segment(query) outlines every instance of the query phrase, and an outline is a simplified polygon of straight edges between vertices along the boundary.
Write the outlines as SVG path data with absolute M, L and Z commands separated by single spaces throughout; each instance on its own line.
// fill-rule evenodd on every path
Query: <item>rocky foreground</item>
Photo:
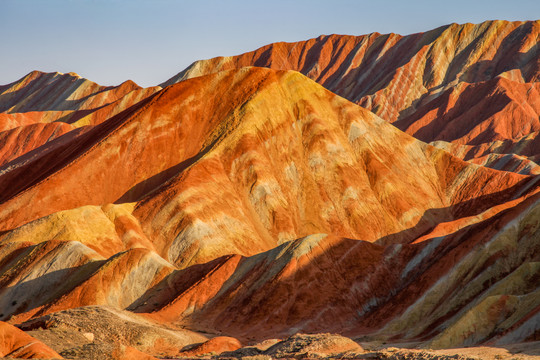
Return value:
M 175 357 L 153 357 L 137 350 L 128 344 L 133 341 L 141 342 L 147 336 L 152 336 L 155 329 L 151 329 L 146 335 L 136 331 L 132 334 L 126 323 L 110 323 L 108 328 L 96 327 L 90 315 L 88 319 L 79 319 L 92 327 L 94 332 L 82 332 L 82 328 L 76 329 L 67 324 L 31 330 L 27 334 L 6 324 L 0 328 L 4 341 L 4 346 L 1 350 L 9 359 L 26 358 L 31 354 L 36 357 L 47 359 L 170 359 L 224 359 L 238 360 L 307 359 L 424 360 L 443 360 L 450 359 L 467 360 L 536 359 L 540 358 L 539 343 L 521 344 L 504 347 L 476 347 L 441 350 L 411 349 L 415 344 L 403 344 L 409 348 L 399 348 L 385 343 L 356 341 L 338 334 L 297 334 L 285 339 L 269 339 L 259 343 L 245 346 L 235 338 L 223 336 L 214 337 L 206 341 L 185 346 Z M 117 327 L 112 337 L 103 336 L 103 332 L 111 334 L 110 326 Z M 41 342 L 38 338 L 49 343 L 50 347 Z

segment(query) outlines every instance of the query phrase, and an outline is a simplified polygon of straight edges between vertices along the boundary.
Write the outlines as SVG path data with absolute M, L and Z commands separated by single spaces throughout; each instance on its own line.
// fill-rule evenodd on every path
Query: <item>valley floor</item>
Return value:
M 111 338 L 106 341 L 100 340 L 96 341 L 93 333 L 62 327 L 58 328 L 30 330 L 28 334 L 44 343 L 67 359 L 107 359 L 111 358 L 134 359 L 163 359 L 172 360 L 181 359 L 236 360 L 307 359 L 355 359 L 388 360 L 445 360 L 449 359 L 468 360 L 511 360 L 540 359 L 540 341 L 500 346 L 480 346 L 446 349 L 422 349 L 420 343 L 389 343 L 378 341 L 364 342 L 333 334 L 297 334 L 285 339 L 270 339 L 259 343 L 238 348 L 234 344 L 240 344 L 236 339 L 204 333 L 191 333 L 194 339 L 210 338 L 210 340 L 184 347 L 177 357 L 152 357 L 128 345 L 120 345 Z M 102 324 L 96 327 L 96 332 L 107 331 Z M 187 334 L 188 330 L 181 330 Z

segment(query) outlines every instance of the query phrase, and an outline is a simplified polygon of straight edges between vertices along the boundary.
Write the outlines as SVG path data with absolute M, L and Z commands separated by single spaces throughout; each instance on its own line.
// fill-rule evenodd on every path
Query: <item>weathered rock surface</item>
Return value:
M 296 334 L 276 344 L 265 351 L 264 354 L 279 358 L 305 357 L 308 358 L 336 357 L 345 355 L 348 353 L 359 353 L 363 352 L 362 347 L 350 339 L 336 334 L 318 334 L 314 335 L 304 334 Z
M 193 356 L 213 352 L 235 357 L 278 356 L 255 343 L 272 338 L 286 338 L 299 332 L 312 333 L 331 332 L 367 340 L 408 343 L 435 349 L 491 343 L 500 346 L 539 340 L 540 200 L 538 157 L 538 22 L 494 22 L 454 25 L 415 35 L 329 36 L 293 44 L 278 43 L 241 56 L 198 62 L 162 87 L 143 89 L 129 81 L 117 87 L 103 87 L 72 74 L 32 73 L 0 90 L 0 320 L 19 326 L 66 358 L 139 358 Z M 324 335 L 298 335 L 282 343 L 282 357 L 293 356 L 295 344 L 303 344 L 303 356 L 330 357 L 363 350 L 351 340 Z M 437 353 L 387 351 L 388 358 L 446 358 Z M 389 122 L 422 139 L 403 133 Z M 387 356 L 381 352 L 362 356 Z
M 1 318 L 17 321 L 79 306 L 106 305 L 143 312 L 155 312 L 160 321 L 182 321 L 211 300 L 214 311 L 230 303 L 216 301 L 227 292 L 224 283 L 239 266 L 245 274 L 253 276 L 273 262 L 272 257 L 312 245 L 301 245 L 331 234 L 323 248 L 329 257 L 335 245 L 365 259 L 365 268 L 352 261 L 332 270 L 338 280 L 344 268 L 360 280 L 370 275 L 365 269 L 378 263 L 391 247 L 403 264 L 411 260 L 408 247 L 395 247 L 419 239 L 452 234 L 536 198 L 538 178 L 493 170 L 468 163 L 406 135 L 369 112 L 337 96 L 298 73 L 249 68 L 197 78 L 176 84 L 81 135 L 76 142 L 68 142 L 69 152 L 52 150 L 28 165 L 7 172 L 0 177 L 6 200 L 0 205 L 2 260 Z M 274 310 L 274 302 L 248 311 L 250 319 L 280 311 L 265 321 L 276 324 L 275 333 L 288 332 L 320 310 L 324 319 L 311 321 L 314 330 L 335 330 L 326 309 L 334 294 L 313 297 L 324 288 L 317 291 L 308 290 L 300 296 L 310 305 L 302 309 L 298 300 Z M 371 302 L 368 289 L 352 303 L 346 296 L 336 309 L 346 318 Z M 376 298 L 388 298 L 405 284 L 399 280 L 392 286 L 388 280 L 373 293 Z M 223 329 L 246 336 L 252 320 Z M 262 297 L 275 286 L 269 277 L 259 283 Z M 290 265 L 286 259 L 298 257 L 289 255 L 280 258 L 270 274 Z M 216 318 L 209 314 L 200 321 L 210 332 Z M 227 93 L 231 102 L 215 101 L 213 93 Z M 224 314 L 246 308 L 243 303 L 222 309 Z M 348 280 L 336 288 L 343 295 L 352 286 Z M 315 276 L 316 270 L 308 267 L 307 273 L 294 281 Z M 382 278 L 399 278 L 382 267 Z M 393 317 L 376 320 L 379 326 Z M 242 256 L 255 256 L 244 262 Z M 228 317 L 222 325 L 237 317 Z
M 8 85 L 0 86 L 0 140 L 3 146 L 0 152 L 0 165 L 11 167 L 27 158 L 22 156 L 46 144 L 49 148 L 55 146 L 47 143 L 75 129 L 83 128 L 63 138 L 72 138 L 74 135 L 89 130 L 85 127 L 96 125 L 119 113 L 161 89 L 157 87 L 143 89 L 131 81 L 127 81 L 120 85 L 107 87 L 96 84 L 73 73 L 64 74 L 60 73 L 46 73 L 34 71 L 19 80 Z
M 74 73 L 63 74 L 59 73 L 45 73 L 38 71 L 34 71 L 17 81 L 0 87 L 0 112 L 4 113 L 1 123 L 3 130 L 33 123 L 42 122 L 51 122 L 58 120 L 69 123 L 74 122 L 71 118 L 75 112 L 84 111 L 88 113 L 119 101 L 125 101 L 130 98 L 136 102 L 145 97 L 138 93 L 150 94 L 160 89 L 159 87 L 144 89 L 131 81 L 127 81 L 118 86 L 105 87 L 83 78 Z
M 123 358 L 128 359 L 132 356 L 143 359 L 152 358 L 149 354 L 161 357 L 176 357 L 182 348 L 190 344 L 196 343 L 207 340 L 206 337 L 188 330 L 164 327 L 143 317 L 113 308 L 104 306 L 92 306 L 71 309 L 36 318 L 18 325 L 23 330 L 47 343 L 66 358 L 100 358 L 100 356 L 109 356 L 101 358 Z
M 211 355 L 220 354 L 227 351 L 233 351 L 238 349 L 242 347 L 242 345 L 237 339 L 230 337 L 223 336 L 219 336 L 208 340 L 203 343 L 194 345 L 183 351 L 179 353 L 179 357 L 191 357 L 203 355 Z
M 492 215 L 486 214 L 459 226 L 449 226 L 445 229 L 438 228 L 415 244 L 383 246 L 367 242 L 322 235 L 312 235 L 250 258 L 232 256 L 216 260 L 203 267 L 195 266 L 173 274 L 140 300 L 148 305 L 134 304 L 134 312 L 151 312 L 153 318 L 183 324 L 191 328 L 208 331 L 212 329 L 241 338 L 256 340 L 303 331 L 311 332 L 334 331 L 357 336 L 377 333 L 379 338 L 419 340 L 434 338 L 431 347 L 448 347 L 481 343 L 491 339 L 507 343 L 537 339 L 538 329 L 534 322 L 538 314 L 538 288 L 536 264 L 539 258 L 538 196 Z M 481 325 L 482 331 L 472 329 Z

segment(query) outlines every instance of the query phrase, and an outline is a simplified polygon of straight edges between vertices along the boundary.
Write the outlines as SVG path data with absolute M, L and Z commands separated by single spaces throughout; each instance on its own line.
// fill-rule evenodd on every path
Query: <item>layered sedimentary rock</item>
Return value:
M 536 59 L 530 37 L 537 32 L 538 23 L 490 22 L 478 25 L 455 25 L 406 37 L 374 34 L 362 37 L 329 36 L 295 44 L 276 44 L 243 56 L 199 62 L 162 87 L 142 89 L 129 81 L 117 87 L 102 87 L 74 75 L 32 73 L 18 82 L 0 87 L 0 161 L 0 318 L 53 345 L 56 352 L 69 357 L 171 357 L 238 348 L 243 344 L 305 332 L 335 332 L 355 338 L 383 341 L 412 341 L 435 349 L 485 343 L 501 345 L 538 339 L 540 238 L 540 191 L 535 149 L 538 117 Z M 240 66 L 249 64 L 298 69 L 316 82 L 298 72 Z M 430 145 L 397 129 L 389 121 L 425 140 L 438 140 Z M 383 118 L 327 89 L 340 93 L 380 114 Z M 342 351 L 363 351 L 347 341 Z M 492 67 L 478 64 L 491 56 Z M 410 97 L 395 91 L 410 88 Z M 216 335 L 235 337 L 209 340 Z
M 430 31 L 406 36 L 376 33 L 360 36 L 331 35 L 294 43 L 275 43 L 241 55 L 198 61 L 163 84 L 168 85 L 181 80 L 215 72 L 249 65 L 299 71 L 334 92 L 366 108 L 410 134 L 426 142 L 441 140 L 464 144 L 478 145 L 495 141 L 514 141 L 531 134 L 535 138 L 539 129 L 540 101 L 538 83 L 540 72 L 540 56 L 538 44 L 540 21 L 517 22 L 490 21 L 480 24 L 453 24 Z M 527 156 L 539 154 L 536 147 L 532 155 L 516 149 L 507 150 L 491 148 L 492 152 L 508 151 Z
M 3 357 L 30 359 L 34 358 L 47 359 L 61 359 L 62 357 L 56 352 L 40 341 L 28 335 L 24 332 L 13 326 L 4 322 L 0 322 L 0 356 Z
M 141 99 L 140 93 L 151 93 L 160 87 L 144 89 L 131 81 L 127 81 L 118 86 L 101 86 L 74 73 L 63 74 L 59 73 L 45 73 L 38 71 L 34 71 L 17 81 L 0 87 L 0 112 L 16 116 L 11 118 L 6 115 L 2 117 L 2 128 L 13 127 L 39 122 L 51 122 L 57 120 L 65 122 L 75 122 L 71 118 L 77 111 L 92 111 L 122 100 L 135 97 L 134 102 Z
M 540 167 L 537 163 L 539 159 L 537 155 L 530 155 L 536 153 L 536 132 L 514 141 L 495 141 L 475 146 L 469 145 L 462 145 L 441 141 L 436 141 L 431 143 L 432 145 L 449 152 L 455 156 L 476 164 L 499 170 L 514 172 L 527 175 L 538 175 L 540 172 Z
M 0 86 L 0 139 L 3 145 L 0 151 L 0 165 L 11 167 L 17 166 L 17 162 L 25 160 L 21 156 L 77 128 L 84 128 L 77 131 L 82 132 L 87 131 L 85 127 L 99 124 L 118 113 L 161 89 L 157 87 L 143 89 L 130 80 L 118 86 L 105 87 L 85 79 L 74 73 L 46 73 L 34 71 L 19 80 L 7 85 Z M 66 136 L 71 138 L 75 133 Z
M 24 331 L 43 341 L 47 341 L 54 345 L 57 351 L 66 358 L 125 359 L 150 359 L 149 353 L 162 358 L 175 358 L 183 348 L 192 344 L 206 341 L 208 337 L 183 329 L 173 329 L 166 327 L 140 316 L 108 306 L 88 306 L 56 312 L 43 316 L 37 316 L 30 320 L 17 325 Z
M 386 237 L 386 242 L 406 242 L 440 222 L 473 215 L 529 189 L 536 179 L 509 173 L 503 173 L 468 164 L 400 132 L 371 113 L 335 95 L 297 73 L 250 68 L 190 80 L 168 88 L 79 136 L 77 140 L 54 148 L 36 159 L 5 173 L 0 179 L 4 202 L 0 207 L 1 226 L 5 232 L 59 211 L 87 205 L 140 200 L 133 210 L 132 226 L 137 229 L 142 246 L 156 251 L 170 262 L 186 265 L 209 260 L 228 253 L 249 255 L 272 248 L 281 242 L 320 232 L 373 241 Z M 216 102 L 213 93 L 228 93 L 232 102 Z M 19 234 L 34 230 L 16 229 Z M 144 241 L 145 235 L 153 241 Z

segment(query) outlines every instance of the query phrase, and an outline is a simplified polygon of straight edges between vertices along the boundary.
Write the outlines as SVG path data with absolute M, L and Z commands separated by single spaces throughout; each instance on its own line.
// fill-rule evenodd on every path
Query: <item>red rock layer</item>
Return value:
M 489 340 L 503 344 L 534 338 L 538 327 L 533 324 L 539 315 L 537 270 L 540 258 L 538 212 L 539 194 L 483 215 L 458 226 L 449 225 L 426 236 L 417 244 L 385 246 L 322 234 L 309 236 L 249 258 L 237 256 L 224 257 L 203 266 L 195 266 L 173 274 L 132 306 L 133 311 L 151 313 L 152 317 L 167 322 L 175 322 L 201 330 L 215 330 L 247 340 L 257 340 L 301 332 L 337 331 L 353 336 L 372 336 L 389 339 L 428 340 L 432 347 L 449 347 L 479 343 Z
M 226 351 L 233 351 L 238 349 L 242 347 L 242 345 L 237 339 L 229 337 L 221 336 L 213 338 L 188 350 L 180 352 L 179 356 L 184 357 L 189 357 L 212 354 L 219 354 Z
M 62 357 L 56 352 L 40 341 L 28 335 L 24 332 L 9 324 L 0 321 L 0 357 L 6 357 L 28 359 L 32 359 L 36 358 L 43 359 L 62 359 Z
M 94 109 L 118 100 L 133 91 L 142 89 L 132 81 L 127 81 L 119 86 L 105 87 L 92 82 L 73 73 L 64 74 L 60 73 L 46 73 L 34 71 L 17 81 L 0 87 L 0 112 L 9 113 L 23 113 L 41 111 L 68 111 Z
M 431 101 L 422 106 L 418 106 L 414 114 L 403 118 L 393 124 L 422 141 L 433 141 L 437 140 L 452 141 L 457 144 L 464 144 L 477 145 L 499 140 L 520 138 L 538 130 L 540 124 L 539 120 L 540 108 L 540 82 L 532 83 L 519 83 L 500 77 L 488 81 L 471 84 L 463 83 L 446 91 Z
M 539 148 L 540 139 L 538 136 L 539 132 L 533 132 L 529 134 L 513 140 L 503 140 L 493 141 L 473 146 L 469 145 L 461 145 L 454 143 L 447 143 L 442 141 L 438 141 L 431 143 L 435 146 L 445 150 L 457 156 L 466 160 L 470 160 L 483 157 L 492 154 L 504 155 L 507 154 L 520 154 L 526 157 L 531 161 L 536 163 L 540 162 L 540 157 L 536 150 Z
M 39 123 L 23 126 L 0 132 L 0 141 L 3 145 L 0 150 L 0 164 L 4 165 L 35 149 L 40 147 L 48 142 L 65 134 L 73 130 L 73 126 L 62 122 L 46 124 Z

